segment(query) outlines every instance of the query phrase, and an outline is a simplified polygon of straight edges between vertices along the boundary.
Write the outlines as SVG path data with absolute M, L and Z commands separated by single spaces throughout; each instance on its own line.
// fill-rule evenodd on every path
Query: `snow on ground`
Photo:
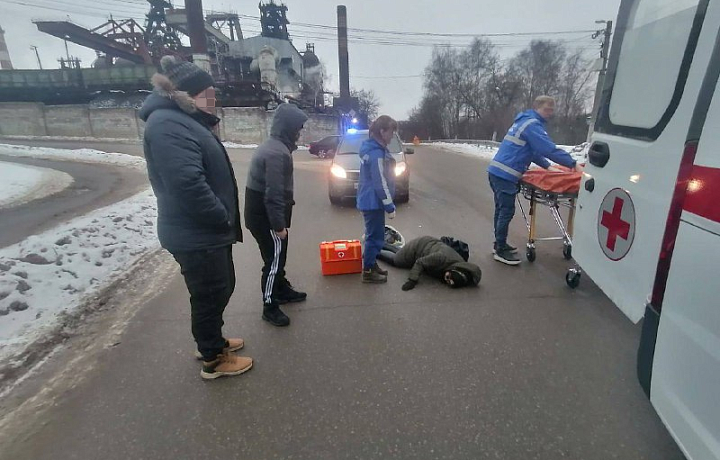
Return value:
M 438 142 L 424 144 L 445 149 L 454 152 L 491 160 L 497 152 L 498 148 L 479 144 L 455 143 L 450 143 Z M 556 146 L 570 153 L 573 158 L 581 162 L 586 161 L 589 144 L 585 143 L 576 146 L 560 145 Z
M 245 144 L 237 143 L 226 141 L 222 143 L 226 148 L 239 149 L 254 149 L 258 148 L 259 144 Z M 298 146 L 298 151 L 306 151 L 310 149 L 306 146 Z
M 89 296 L 96 294 L 120 275 L 130 269 L 144 255 L 159 248 L 156 232 L 157 209 L 154 194 L 149 189 L 130 198 L 74 219 L 38 235 L 34 235 L 17 244 L 0 249 L 0 362 L 4 362 L 21 353 L 27 346 L 62 324 L 63 317 L 73 314 Z M 86 149 L 69 150 L 0 145 L 0 154 L 26 156 L 61 160 L 100 163 L 133 167 L 144 167 L 144 160 L 133 156 Z
M 439 142 L 435 143 L 430 143 L 425 145 L 437 147 L 457 153 L 484 158 L 485 159 L 492 159 L 497 151 L 497 147 L 492 147 L 480 144 L 447 143 L 443 142 Z
M 75 219 L 38 235 L 31 236 L 22 242 L 0 250 L 0 362 L 20 351 L 58 323 L 64 314 L 70 313 L 80 305 L 85 297 L 97 292 L 115 277 L 127 270 L 143 255 L 160 247 L 156 235 L 156 201 L 152 191 L 148 190 L 123 201 Z
M 120 166 L 126 166 L 141 169 L 145 169 L 145 161 L 143 158 L 120 153 L 112 153 L 91 149 L 77 149 L 73 150 L 41 147 L 33 147 L 17 145 L 0 144 L 0 154 L 10 156 L 37 158 L 59 161 L 70 161 L 86 163 L 96 163 Z
M 71 185 L 74 180 L 69 174 L 51 169 L 17 164 L 6 162 L 0 162 L 0 210 L 16 206 L 60 192 Z

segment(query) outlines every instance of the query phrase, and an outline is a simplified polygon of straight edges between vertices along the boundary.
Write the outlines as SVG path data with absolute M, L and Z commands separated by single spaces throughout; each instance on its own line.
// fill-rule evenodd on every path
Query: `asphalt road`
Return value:
M 0 458 L 5 459 L 451 459 L 683 459 L 635 379 L 635 356 L 641 328 L 630 323 L 588 278 L 574 292 L 564 284 L 565 262 L 558 243 L 539 245 L 536 262 L 511 268 L 492 261 L 492 200 L 482 160 L 421 147 L 411 159 L 411 203 L 401 207 L 393 224 L 408 238 L 426 234 L 455 236 L 469 243 L 472 259 L 483 268 L 483 278 L 478 289 L 453 290 L 425 278 L 412 292 L 401 292 L 406 273 L 392 268 L 387 285 L 362 285 L 359 276 L 321 277 L 318 244 L 324 240 L 360 237 L 363 221 L 354 209 L 330 206 L 325 179 L 327 164 L 303 152 L 296 154 L 296 202 L 287 269 L 290 281 L 310 294 L 307 303 L 285 308 L 293 322 L 288 329 L 275 328 L 261 320 L 260 255 L 250 235 L 234 249 L 238 284 L 226 313 L 226 334 L 247 340 L 243 353 L 256 359 L 254 369 L 242 376 L 207 382 L 201 380 L 190 333 L 188 297 L 174 262 L 164 253 L 148 259 L 143 269 L 121 283 L 108 311 L 91 317 L 95 331 L 72 339 L 1 404 Z M 231 154 L 240 183 L 244 183 L 250 151 L 232 150 Z M 512 223 L 511 242 L 521 245 L 526 233 L 519 217 Z M 548 218 L 541 228 L 552 231 Z
M 56 161 L 0 155 L 0 161 L 48 168 L 64 172 L 73 177 L 74 181 L 72 185 L 59 193 L 18 206 L 7 209 L 0 210 L 0 248 L 20 242 L 29 235 L 36 234 L 53 227 L 65 221 L 126 198 L 149 186 L 146 174 L 140 170 L 135 170 L 124 167 Z

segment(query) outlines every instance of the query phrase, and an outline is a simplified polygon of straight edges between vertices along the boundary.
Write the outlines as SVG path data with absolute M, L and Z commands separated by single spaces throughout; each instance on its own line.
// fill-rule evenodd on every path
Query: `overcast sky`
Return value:
M 499 44 L 503 57 L 509 57 L 535 38 L 566 40 L 568 46 L 582 48 L 587 58 L 596 58 L 598 42 L 592 40 L 587 32 L 553 35 L 547 32 L 591 30 L 604 27 L 594 23 L 599 19 L 615 20 L 620 0 L 470 0 L 466 1 L 412 0 L 346 0 L 349 27 L 384 31 L 458 34 L 539 33 L 539 35 L 499 36 L 489 38 Z M 433 45 L 450 43 L 460 45 L 468 43 L 472 38 L 459 36 L 397 35 L 350 31 L 358 37 L 349 42 L 351 87 L 374 90 L 381 103 L 381 111 L 399 119 L 406 118 L 410 110 L 419 103 L 422 92 L 422 73 L 430 58 Z M 29 45 L 37 45 L 44 68 L 58 68 L 57 58 L 65 55 L 63 40 L 38 32 L 32 19 L 59 20 L 70 18 L 75 23 L 90 28 L 100 25 L 111 12 L 116 19 L 128 17 L 142 19 L 149 5 L 141 0 L 0 0 L 0 26 L 5 30 L 10 56 L 16 68 L 37 68 L 37 60 Z M 326 66 L 328 74 L 326 86 L 333 91 L 338 89 L 338 56 L 334 30 L 318 26 L 336 26 L 336 3 L 325 0 L 286 0 L 290 24 L 289 29 L 297 50 L 304 51 L 306 42 L 314 42 L 318 56 Z M 254 17 L 259 17 L 258 0 L 203 0 L 203 7 L 208 10 L 231 11 Z M 70 54 L 81 58 L 84 66 L 89 66 L 95 56 L 93 51 L 69 43 Z M 244 17 L 241 21 L 245 36 L 259 35 L 259 20 Z M 173 4 L 182 8 L 183 0 L 171 0 Z

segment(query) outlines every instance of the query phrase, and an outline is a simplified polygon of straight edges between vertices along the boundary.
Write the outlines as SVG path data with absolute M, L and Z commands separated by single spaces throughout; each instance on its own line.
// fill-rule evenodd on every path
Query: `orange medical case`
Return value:
M 353 274 L 362 272 L 362 248 L 359 240 L 338 240 L 336 241 L 320 243 L 320 252 L 322 275 L 328 275 Z

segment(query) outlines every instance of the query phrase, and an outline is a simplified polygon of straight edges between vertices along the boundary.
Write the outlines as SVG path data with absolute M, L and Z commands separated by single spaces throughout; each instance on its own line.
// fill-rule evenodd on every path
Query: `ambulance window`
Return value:
M 637 0 L 629 7 L 621 8 L 617 33 L 623 35 L 614 39 L 613 46 L 619 46 L 619 52 L 614 49 L 607 80 L 611 84 L 609 101 L 604 102 L 598 122 L 598 131 L 629 135 L 633 137 L 656 139 L 675 111 L 684 87 L 688 69 L 697 43 L 697 38 L 708 0 Z M 703 17 L 698 18 L 701 2 L 706 5 L 702 10 Z

